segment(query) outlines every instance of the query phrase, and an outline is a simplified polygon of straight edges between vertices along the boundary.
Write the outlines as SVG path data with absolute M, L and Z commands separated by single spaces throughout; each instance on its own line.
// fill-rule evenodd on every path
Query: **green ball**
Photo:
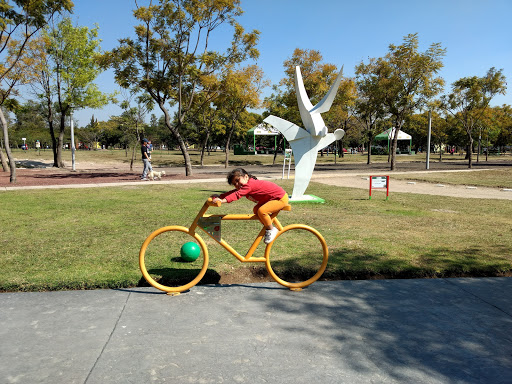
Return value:
M 181 257 L 184 261 L 190 262 L 194 261 L 200 256 L 201 250 L 201 249 L 198 244 L 197 244 L 193 242 L 188 242 L 184 244 L 183 244 L 180 251 Z

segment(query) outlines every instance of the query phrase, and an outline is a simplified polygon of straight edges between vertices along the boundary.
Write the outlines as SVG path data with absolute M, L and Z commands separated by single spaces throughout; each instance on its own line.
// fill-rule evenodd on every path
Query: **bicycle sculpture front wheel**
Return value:
M 322 235 L 315 229 L 306 225 L 298 224 L 293 224 L 285 227 L 278 234 L 273 242 L 267 246 L 265 250 L 266 266 L 269 273 L 275 281 L 282 285 L 291 289 L 300 289 L 308 286 L 320 278 L 326 268 L 328 260 L 328 247 Z
M 142 245 L 139 254 L 139 264 L 141 272 L 148 283 L 154 287 L 170 294 L 186 291 L 198 283 L 204 276 L 207 270 L 209 260 L 207 246 L 197 233 L 191 234 L 188 228 L 180 226 L 167 226 L 159 229 L 150 234 Z

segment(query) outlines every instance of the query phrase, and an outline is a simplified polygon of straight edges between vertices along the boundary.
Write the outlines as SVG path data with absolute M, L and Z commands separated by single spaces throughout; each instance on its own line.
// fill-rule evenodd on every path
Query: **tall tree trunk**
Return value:
M 168 111 L 163 103 L 159 103 L 159 107 L 162 111 L 164 113 L 164 117 L 165 123 L 168 128 L 174 136 L 178 142 L 179 147 L 182 153 L 184 159 L 186 176 L 192 176 L 192 169 L 190 157 L 184 141 L 179 132 L 179 126 L 177 127 L 171 124 L 170 116 Z
M 395 130 L 395 133 L 392 141 L 391 150 L 390 148 L 391 161 L 390 170 L 393 171 L 396 169 L 396 155 L 397 145 L 397 141 L 399 130 L 397 127 Z
M 367 165 L 371 164 L 371 146 L 372 148 L 371 144 L 373 140 L 373 138 L 371 134 L 369 134 L 369 141 L 367 156 Z
M 9 169 L 8 164 L 6 159 L 6 155 L 4 155 L 3 150 L 3 145 L 0 145 L 0 161 L 2 165 L 2 171 L 5 172 Z
M 47 103 L 48 113 L 47 120 L 50 132 L 51 139 L 52 141 L 53 163 L 53 167 L 58 167 L 58 157 L 57 153 L 58 147 L 58 143 L 55 134 L 55 130 L 53 122 L 53 110 L 52 105 L 50 100 L 48 100 Z
M 277 146 L 274 151 L 273 164 L 274 165 L 275 163 L 278 151 L 278 150 L 281 146 L 282 145 L 284 140 L 284 136 L 283 135 L 279 135 L 279 140 Z M 283 152 L 285 149 L 286 148 L 283 148 Z
M 191 176 L 192 174 L 192 168 L 191 163 L 190 156 L 186 147 L 186 144 L 180 135 L 177 139 L 178 139 L 178 143 L 181 151 L 183 155 L 185 164 L 186 176 Z
M 133 147 L 132 149 L 130 165 L 130 171 L 133 171 L 133 167 L 135 159 L 135 153 L 137 146 L 137 142 L 135 142 L 132 147 Z
M 63 152 L 65 128 L 65 119 L 68 108 L 66 108 L 60 112 L 60 127 L 58 139 L 57 158 L 57 163 L 59 168 L 64 168 L 65 166 L 63 159 Z
M 468 168 L 472 168 L 472 155 L 473 149 L 472 151 L 473 145 L 473 139 L 471 135 L 469 135 L 469 139 L 467 155 L 468 161 Z
M 225 168 L 228 168 L 229 164 L 229 147 L 231 138 L 234 131 L 234 126 L 235 124 L 233 120 L 231 128 L 229 132 L 226 140 L 225 151 Z
M 476 162 L 479 163 L 480 154 L 481 148 L 481 141 L 479 138 L 477 149 L 477 157 Z
M 206 129 L 206 136 L 203 142 L 201 150 L 200 162 L 201 166 L 204 166 L 204 154 L 208 145 L 208 142 L 210 133 L 209 129 Z
M 61 130 L 59 133 L 57 147 L 57 167 L 62 168 L 64 168 L 63 155 L 62 156 L 64 141 L 64 132 Z
M 2 127 L 5 146 L 6 153 L 8 158 L 10 170 L 10 183 L 16 183 L 17 179 L 16 178 L 16 167 L 15 160 L 12 155 L 9 144 L 8 128 L 6 120 L 2 109 L 0 107 L 0 120 Z

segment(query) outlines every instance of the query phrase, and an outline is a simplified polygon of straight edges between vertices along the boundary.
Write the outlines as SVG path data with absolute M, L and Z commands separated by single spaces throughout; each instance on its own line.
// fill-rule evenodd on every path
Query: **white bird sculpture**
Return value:
M 313 106 L 306 92 L 299 67 L 297 65 L 295 73 L 295 89 L 301 118 L 305 128 L 302 128 L 288 121 L 272 115 L 268 116 L 264 121 L 279 130 L 290 144 L 294 155 L 295 171 L 295 178 L 293 191 L 290 200 L 304 200 L 304 193 L 311 179 L 316 162 L 318 149 L 319 150 L 327 146 L 335 140 L 340 140 L 346 132 L 342 129 L 338 129 L 333 133 L 329 133 L 320 114 L 329 111 L 335 97 L 338 88 L 342 80 L 343 66 L 334 83 L 324 97 L 317 105 Z

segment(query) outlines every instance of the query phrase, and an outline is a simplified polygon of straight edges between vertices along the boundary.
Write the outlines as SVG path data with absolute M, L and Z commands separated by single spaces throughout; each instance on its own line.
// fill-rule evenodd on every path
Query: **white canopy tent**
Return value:
M 376 136 L 375 136 L 374 140 L 377 141 L 387 140 L 388 146 L 388 154 L 390 150 L 390 142 L 392 141 L 395 134 L 396 128 L 389 128 L 389 129 L 383 132 Z M 411 154 L 412 144 L 412 136 L 400 130 L 398 134 L 397 140 L 408 140 L 409 142 L 409 154 Z

